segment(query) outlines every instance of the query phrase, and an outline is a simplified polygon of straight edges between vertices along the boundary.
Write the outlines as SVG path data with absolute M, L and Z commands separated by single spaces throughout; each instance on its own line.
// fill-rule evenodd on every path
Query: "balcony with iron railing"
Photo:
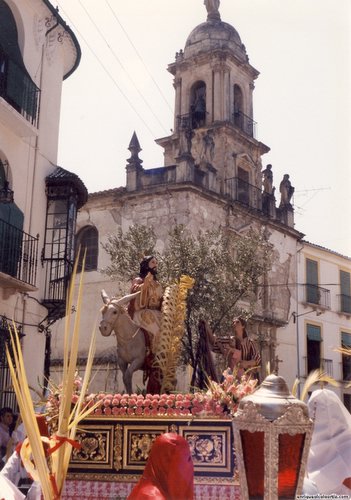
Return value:
M 338 294 L 339 302 L 339 311 L 340 313 L 351 314 L 351 295 L 341 294 L 339 296 Z
M 305 374 L 305 378 L 307 377 L 310 372 L 314 370 L 319 369 L 327 374 L 328 376 L 333 377 L 333 360 L 330 359 L 320 358 L 304 357 Z
M 233 125 L 241 130 L 250 136 L 256 138 L 257 134 L 257 122 L 256 122 L 250 117 L 245 114 L 241 111 L 235 111 L 232 116 L 232 121 Z
M 38 248 L 38 236 L 34 237 L 26 233 L 20 229 L 0 219 L 0 283 L 3 288 L 15 288 L 23 290 L 30 290 L 35 289 L 36 283 Z
M 34 127 L 38 127 L 39 103 L 39 98 L 40 90 L 31 79 L 27 72 L 14 61 L 0 47 L 0 97 L 4 99 L 14 109 L 24 117 L 27 122 Z
M 208 113 L 204 111 L 199 117 L 197 112 L 193 111 L 186 114 L 180 115 L 177 116 L 177 130 L 189 130 L 198 128 L 202 126 L 205 126 Z M 238 111 L 232 114 L 230 121 L 230 123 L 251 137 L 257 138 L 257 123 L 253 119 L 242 112 Z
M 262 191 L 258 188 L 237 177 L 233 177 L 225 180 L 225 196 L 229 198 L 232 201 L 234 201 L 253 209 L 257 210 L 262 211 Z
M 309 304 L 318 306 L 323 309 L 330 309 L 330 290 L 324 288 L 317 285 L 306 283 L 304 286 L 304 299 L 303 297 L 304 302 Z
M 350 382 L 351 380 L 351 357 L 346 355 L 347 354 L 343 354 L 342 357 L 341 368 L 342 380 L 345 382 Z

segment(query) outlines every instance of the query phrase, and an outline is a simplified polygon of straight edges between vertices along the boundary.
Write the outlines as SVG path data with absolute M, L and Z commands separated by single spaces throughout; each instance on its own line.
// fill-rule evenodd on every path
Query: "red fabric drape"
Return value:
M 194 496 L 194 470 L 189 445 L 183 437 L 173 433 L 167 433 L 161 435 L 155 440 L 150 452 L 148 460 L 141 478 L 130 494 L 127 500 L 189 500 L 193 500 Z

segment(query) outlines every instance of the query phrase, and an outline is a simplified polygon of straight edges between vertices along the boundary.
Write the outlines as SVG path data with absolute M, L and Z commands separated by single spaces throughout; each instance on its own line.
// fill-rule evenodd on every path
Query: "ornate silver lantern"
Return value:
M 285 381 L 281 376 L 269 375 L 255 392 L 241 400 L 238 409 L 233 418 L 234 440 L 239 474 L 242 500 L 253 499 L 274 500 L 279 498 L 292 499 L 301 494 L 312 433 L 313 423 L 309 417 L 307 405 L 293 396 L 290 392 Z

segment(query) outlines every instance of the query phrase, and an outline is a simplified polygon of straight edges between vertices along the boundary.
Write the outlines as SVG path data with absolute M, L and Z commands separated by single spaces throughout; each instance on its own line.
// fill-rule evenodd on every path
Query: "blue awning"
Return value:
M 307 338 L 310 340 L 322 342 L 321 332 L 321 328 L 318 326 L 307 324 Z
M 347 347 L 351 347 L 351 335 L 350 333 L 342 332 L 341 334 L 341 338 L 343 346 Z

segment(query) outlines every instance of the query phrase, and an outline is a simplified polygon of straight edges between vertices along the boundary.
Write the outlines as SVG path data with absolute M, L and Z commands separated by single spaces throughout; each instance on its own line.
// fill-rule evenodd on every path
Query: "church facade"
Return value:
M 290 284 L 295 282 L 297 245 L 303 235 L 294 228 L 294 211 L 291 201 L 293 190 L 287 174 L 275 190 L 271 165 L 263 167 L 263 156 L 270 148 L 256 138 L 253 95 L 255 81 L 259 73 L 250 63 L 244 44 L 234 26 L 221 20 L 218 8 L 209 1 L 206 21 L 195 27 L 188 37 L 183 50 L 179 51 L 168 69 L 174 78 L 175 97 L 174 122 L 172 134 L 155 140 L 164 151 L 164 166 L 144 170 L 140 156 L 141 149 L 136 133 L 132 137 L 128 148 L 131 154 L 126 163 L 126 186 L 90 194 L 87 202 L 78 213 L 78 240 L 94 249 L 85 278 L 85 301 L 87 312 L 82 319 L 82 331 L 87 340 L 82 344 L 88 346 L 91 326 L 99 317 L 100 289 L 106 289 L 111 296 L 119 287 L 98 271 L 109 264 L 109 258 L 100 245 L 120 227 L 124 232 L 133 224 L 152 226 L 157 236 L 159 251 L 165 247 L 169 230 L 174 224 L 182 224 L 196 235 L 197 231 L 222 227 L 237 234 L 245 234 L 251 227 L 263 231 L 274 250 L 274 263 L 250 323 L 250 331 L 259 344 L 264 367 L 268 361 L 275 367 L 278 328 L 287 325 L 290 312 L 296 309 L 296 289 Z M 98 334 L 97 357 L 99 385 L 109 390 L 116 388 L 115 355 L 115 339 L 102 338 Z M 52 359 L 59 372 L 61 352 L 59 325 L 57 331 L 53 330 Z M 82 347 L 80 355 L 84 363 L 86 352 Z

